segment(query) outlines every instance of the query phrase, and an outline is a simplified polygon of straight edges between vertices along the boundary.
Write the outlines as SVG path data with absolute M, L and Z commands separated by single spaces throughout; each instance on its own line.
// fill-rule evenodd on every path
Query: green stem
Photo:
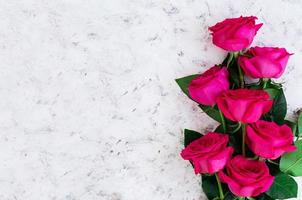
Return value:
M 238 57 L 242 52 L 235 52 L 234 54 L 234 58 L 237 64 L 238 72 L 239 74 L 240 88 L 244 88 L 244 78 L 242 70 L 239 64 L 237 59 Z
M 259 158 L 260 157 L 256 155 L 251 159 L 254 160 L 258 160 Z
M 247 155 L 245 153 L 245 145 L 246 131 L 246 124 L 242 124 L 242 152 L 243 156 Z
M 274 164 L 275 165 L 279 165 L 279 164 L 271 160 L 267 160 L 268 162 Z
M 226 126 L 225 119 L 220 109 L 219 108 L 219 112 L 221 120 L 224 133 L 226 133 Z
M 244 79 L 243 75 L 242 70 L 239 64 L 237 63 L 239 75 L 240 85 L 241 88 L 244 88 Z
M 265 162 L 267 160 L 265 158 L 261 157 L 260 156 L 258 160 L 262 162 Z
M 241 127 L 241 123 L 239 121 L 238 124 L 235 130 L 234 130 L 230 133 L 236 133 Z
M 224 198 L 224 196 L 221 183 L 219 178 L 216 172 L 215 175 L 216 178 L 219 191 L 220 199 L 223 200 Z
M 269 79 L 265 78 L 262 79 L 263 84 L 262 88 L 265 89 L 266 89 Z
M 229 56 L 227 63 L 227 68 L 228 68 L 232 61 L 234 57 L 234 53 L 232 51 L 231 53 L 230 51 Z

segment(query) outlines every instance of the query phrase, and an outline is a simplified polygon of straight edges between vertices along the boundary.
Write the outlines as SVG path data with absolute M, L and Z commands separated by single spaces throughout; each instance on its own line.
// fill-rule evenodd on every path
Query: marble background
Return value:
M 182 160 L 179 155 L 183 143 L 182 133 L 183 127 L 202 131 L 211 130 L 217 125 L 198 109 L 196 105 L 183 95 L 173 79 L 203 71 L 216 63 L 220 63 L 227 52 L 212 46 L 207 27 L 225 18 L 243 15 L 256 15 L 264 23 L 253 44 L 285 47 L 296 54 L 291 57 L 285 74 L 279 81 L 284 82 L 290 113 L 298 108 L 302 107 L 302 38 L 302 0 L 248 0 L 242 1 L 184 0 L 44 0 L 0 0 L 0 166 L 0 200 L 190 200 L 206 200 L 199 185 L 201 177 L 195 176 L 188 162 Z

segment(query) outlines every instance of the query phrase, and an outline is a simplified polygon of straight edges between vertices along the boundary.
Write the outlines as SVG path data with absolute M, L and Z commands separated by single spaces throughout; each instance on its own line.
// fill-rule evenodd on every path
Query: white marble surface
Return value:
M 182 128 L 188 128 L 203 131 L 207 129 L 211 131 L 216 124 L 199 111 L 196 105 L 185 97 L 174 82 L 175 78 L 203 71 L 214 64 L 221 62 L 226 53 L 212 45 L 207 27 L 225 18 L 243 15 L 256 15 L 264 25 L 255 39 L 254 44 L 281 46 L 296 54 L 290 60 L 285 76 L 280 80 L 285 82 L 288 105 L 291 111 L 302 106 L 302 23 L 302 1 L 296 0 L 281 1 L 275 0 L 223 1 L 201 0 L 37 0 L 0 0 L 0 161 L 0 200 L 190 200 L 206 199 L 199 186 L 199 177 L 194 175 L 189 163 L 180 158 L 179 153 L 182 147 Z

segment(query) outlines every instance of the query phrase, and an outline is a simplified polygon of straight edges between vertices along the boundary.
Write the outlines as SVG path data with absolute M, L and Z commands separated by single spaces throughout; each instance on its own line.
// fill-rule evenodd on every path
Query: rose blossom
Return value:
M 230 90 L 223 93 L 217 99 L 217 103 L 218 107 L 223 113 L 227 118 L 233 121 L 238 121 L 244 123 L 251 123 L 255 122 L 260 119 L 261 115 L 267 113 L 271 109 L 273 101 L 271 101 L 268 93 L 262 90 L 240 89 Z
M 211 132 L 189 144 L 186 148 L 182 150 L 181 155 L 184 160 L 189 160 L 193 163 L 196 174 L 201 173 L 207 173 L 211 174 L 217 172 L 222 169 L 223 169 L 229 159 L 230 159 L 233 152 L 233 147 L 227 147 L 229 136 L 225 134 Z
M 268 190 L 274 181 L 274 177 L 269 174 L 269 169 L 265 163 L 265 162 L 253 160 L 249 160 L 241 155 L 238 155 L 228 162 L 226 166 L 226 174 L 222 171 L 219 172 L 219 177 L 222 182 L 227 183 L 229 188 L 232 193 L 238 196 L 245 197 L 254 197 Z
M 248 56 L 241 56 L 238 58 L 238 62 L 247 76 L 249 76 L 253 78 L 279 78 L 283 73 L 287 64 L 290 55 L 293 55 L 287 52 L 285 48 L 262 47 L 252 47 L 254 48 L 250 48 L 246 54 Z
M 209 69 L 191 81 L 188 88 L 190 97 L 197 102 L 204 105 L 212 106 L 216 104 L 216 98 L 224 91 L 225 91 L 229 89 L 229 85 L 228 74 L 227 68 L 223 67 L 222 68 L 218 66 L 213 66 L 213 67 Z
M 276 159 L 286 152 L 290 152 L 296 150 L 296 147 L 292 145 L 294 137 L 291 129 L 286 125 L 282 125 L 280 126 L 274 122 L 269 122 L 260 120 L 255 123 L 247 126 L 247 144 L 252 151 L 257 155 L 269 159 Z
M 242 16 L 238 18 L 230 18 L 218 23 L 215 25 L 211 27 L 208 28 L 212 32 L 213 42 L 215 45 L 227 51 L 239 51 L 248 47 L 252 43 L 253 39 L 257 32 L 263 24 L 256 24 L 255 21 L 258 18 L 254 16 L 246 17 L 242 17 Z

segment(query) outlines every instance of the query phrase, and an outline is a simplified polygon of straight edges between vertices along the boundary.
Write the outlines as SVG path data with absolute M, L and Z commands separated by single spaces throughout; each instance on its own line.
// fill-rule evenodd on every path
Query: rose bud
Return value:
M 238 196 L 243 197 L 254 197 L 268 190 L 274 181 L 274 177 L 270 175 L 269 170 L 265 162 L 253 160 L 249 160 L 241 155 L 238 155 L 228 162 L 226 166 L 226 174 L 222 171 L 219 172 L 219 177 L 222 182 L 227 183 L 229 188 L 232 193 Z
M 262 90 L 240 89 L 230 90 L 223 93 L 217 99 L 217 103 L 218 107 L 227 118 L 233 121 L 236 121 L 244 123 L 252 123 L 257 121 L 260 119 L 261 115 L 267 113 L 271 109 L 273 102 L 270 98 L 269 94 Z
M 217 97 L 224 91 L 228 90 L 229 89 L 229 85 L 228 74 L 227 68 L 224 67 L 214 66 L 203 73 L 191 81 L 188 88 L 189 94 L 192 99 L 197 102 L 204 105 L 211 106 L 215 105 Z
M 288 53 L 285 48 L 262 47 L 255 47 L 251 48 L 247 51 L 246 56 L 239 56 L 238 61 L 239 64 L 247 76 L 254 78 L 279 78 L 283 73 L 287 64 L 290 55 L 293 55 L 289 53 Z
M 239 51 L 248 47 L 249 47 L 252 42 L 254 37 L 263 24 L 256 24 L 255 21 L 258 18 L 253 16 L 247 17 L 242 17 L 242 16 L 238 18 L 230 18 L 218 23 L 215 25 L 211 27 L 209 27 L 209 29 L 212 33 L 211 32 L 213 39 L 213 43 L 217 46 L 227 51 Z
M 293 146 L 293 141 L 294 137 L 291 128 L 286 125 L 279 125 L 274 122 L 269 122 L 260 120 L 255 123 L 251 124 L 247 126 L 247 144 L 252 151 L 257 155 L 264 158 L 271 159 L 276 159 L 283 154 L 287 152 L 295 151 L 297 147 Z
M 196 174 L 201 173 L 207 173 L 211 174 L 217 172 L 225 167 L 226 163 L 230 159 L 233 152 L 233 148 L 227 146 L 229 140 L 229 136 L 225 134 L 215 133 L 210 132 L 204 136 L 196 140 L 189 144 L 186 148 L 182 150 L 181 155 L 184 160 L 189 160 L 193 163 L 195 172 Z

